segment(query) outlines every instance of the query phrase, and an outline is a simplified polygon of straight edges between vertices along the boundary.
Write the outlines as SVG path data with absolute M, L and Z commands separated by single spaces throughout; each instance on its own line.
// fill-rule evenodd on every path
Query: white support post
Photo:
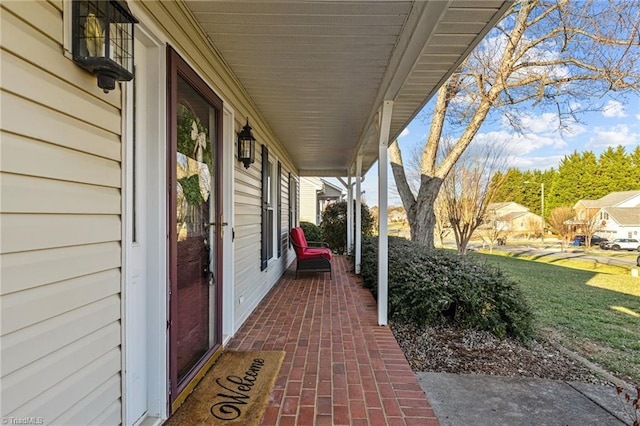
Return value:
M 347 253 L 350 254 L 353 252 L 353 196 L 353 190 L 351 182 L 351 175 L 349 172 L 347 183 L 347 246 Z
M 393 105 L 393 101 L 384 101 L 381 109 L 379 113 L 379 139 L 378 172 L 379 234 L 378 241 L 379 245 L 378 250 L 378 321 L 379 325 L 384 326 L 388 323 L 388 212 L 388 147 L 390 127 Z
M 362 165 L 362 156 L 358 155 L 356 163 L 356 188 L 355 195 L 356 199 L 355 226 L 355 273 L 360 275 L 361 269 L 362 229 L 361 220 L 361 197 Z

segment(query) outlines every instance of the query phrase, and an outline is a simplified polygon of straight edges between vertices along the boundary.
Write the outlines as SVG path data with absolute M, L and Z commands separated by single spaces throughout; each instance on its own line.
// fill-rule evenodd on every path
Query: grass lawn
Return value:
M 515 258 L 474 253 L 473 256 L 491 264 L 495 264 L 521 284 L 522 289 L 534 308 L 537 327 L 541 333 L 558 341 L 563 345 L 602 366 L 614 374 L 635 384 L 640 384 L 640 278 L 632 278 L 626 270 L 626 275 L 613 273 L 579 269 Z

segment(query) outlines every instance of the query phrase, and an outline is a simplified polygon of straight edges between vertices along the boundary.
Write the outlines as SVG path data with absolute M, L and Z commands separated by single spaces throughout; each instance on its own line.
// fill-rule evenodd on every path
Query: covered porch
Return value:
M 389 328 L 378 326 L 376 303 L 370 291 L 362 287 L 359 278 L 351 272 L 353 266 L 346 257 L 339 256 L 333 259 L 334 277 L 331 281 L 328 273 L 303 274 L 296 281 L 294 270 L 290 268 L 252 314 L 227 346 L 227 350 L 284 350 L 286 355 L 262 421 L 263 425 L 421 425 L 426 426 L 439 424 L 416 378 Z

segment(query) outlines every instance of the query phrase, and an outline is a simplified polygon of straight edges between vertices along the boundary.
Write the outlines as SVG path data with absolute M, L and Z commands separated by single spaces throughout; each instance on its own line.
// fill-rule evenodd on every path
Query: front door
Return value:
M 168 109 L 169 113 L 168 173 L 169 203 L 168 207 L 170 250 L 170 309 L 169 315 L 171 403 L 194 381 L 200 370 L 221 344 L 222 256 L 222 237 L 221 174 L 222 102 L 185 62 L 169 47 L 168 55 L 169 67 Z

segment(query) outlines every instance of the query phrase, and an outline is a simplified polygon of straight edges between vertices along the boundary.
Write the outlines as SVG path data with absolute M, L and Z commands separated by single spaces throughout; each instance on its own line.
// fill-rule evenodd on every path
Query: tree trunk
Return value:
M 442 180 L 437 178 L 430 177 L 422 175 L 422 179 L 421 188 L 418 196 L 409 211 L 407 216 L 410 228 L 411 240 L 424 245 L 432 249 L 434 248 L 434 231 L 436 222 L 434 206 L 435 206 L 435 200 L 442 184 Z

